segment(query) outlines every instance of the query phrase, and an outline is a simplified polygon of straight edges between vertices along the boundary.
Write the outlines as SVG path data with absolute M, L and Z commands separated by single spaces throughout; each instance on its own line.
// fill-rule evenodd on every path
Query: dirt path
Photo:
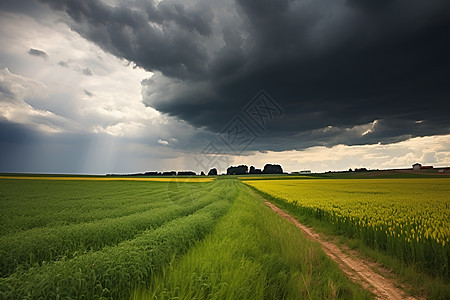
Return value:
M 291 215 L 288 214 L 270 202 L 265 201 L 265 204 L 282 217 L 290 221 L 303 231 L 308 238 L 321 244 L 322 248 L 327 255 L 336 262 L 349 278 L 358 283 L 373 293 L 379 299 L 418 299 L 407 295 L 400 289 L 396 287 L 397 285 L 393 279 L 385 277 L 374 271 L 376 264 L 367 262 L 353 255 L 348 254 L 344 252 L 332 242 L 325 241 L 316 233 L 311 229 L 300 223 Z M 382 269 L 381 267 L 376 269 Z

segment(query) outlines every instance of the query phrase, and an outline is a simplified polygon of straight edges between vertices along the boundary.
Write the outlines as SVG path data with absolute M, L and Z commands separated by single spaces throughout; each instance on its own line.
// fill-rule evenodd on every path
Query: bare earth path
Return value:
M 355 256 L 353 256 L 344 252 L 332 242 L 325 241 L 316 233 L 312 229 L 307 227 L 296 220 L 292 215 L 288 214 L 270 202 L 265 201 L 265 204 L 282 217 L 290 221 L 305 233 L 308 238 L 321 244 L 323 251 L 332 259 L 336 262 L 349 278 L 358 283 L 373 293 L 379 299 L 417 299 L 410 296 L 408 296 L 400 289 L 395 286 L 397 286 L 394 280 L 383 276 L 373 270 L 374 263 L 369 263 Z

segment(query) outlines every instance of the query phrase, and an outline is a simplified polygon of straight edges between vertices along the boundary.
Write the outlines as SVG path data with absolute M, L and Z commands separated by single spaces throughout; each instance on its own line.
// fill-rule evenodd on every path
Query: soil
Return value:
M 265 204 L 282 217 L 290 221 L 297 227 L 302 230 L 307 237 L 311 240 L 318 242 L 321 246 L 324 252 L 334 261 L 335 261 L 348 277 L 355 282 L 358 283 L 375 295 L 377 299 L 419 299 L 406 295 L 390 272 L 376 263 L 368 260 L 360 258 L 356 250 L 344 251 L 332 242 L 324 240 L 321 236 L 308 227 L 302 224 L 291 215 L 285 212 L 270 202 L 265 201 Z

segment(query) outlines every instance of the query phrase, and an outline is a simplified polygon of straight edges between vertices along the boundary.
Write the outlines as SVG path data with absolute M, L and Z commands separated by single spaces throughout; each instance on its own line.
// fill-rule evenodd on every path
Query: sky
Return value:
M 215 166 L 222 173 L 228 165 L 246 164 L 261 168 L 267 163 L 280 163 L 286 171 L 310 170 L 317 172 L 364 167 L 374 169 L 406 168 L 417 162 L 437 166 L 450 166 L 450 3 L 446 0 L 423 1 L 419 0 L 234 0 L 126 0 L 1 0 L 0 6 L 0 172 L 66 173 L 95 174 L 179 170 L 207 171 Z

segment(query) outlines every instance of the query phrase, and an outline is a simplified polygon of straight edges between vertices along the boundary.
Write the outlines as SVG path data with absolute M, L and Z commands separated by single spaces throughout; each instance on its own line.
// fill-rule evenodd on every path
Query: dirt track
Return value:
M 360 284 L 374 294 L 379 299 L 418 299 L 407 295 L 401 289 L 397 288 L 398 284 L 396 284 L 395 280 L 386 277 L 374 271 L 374 267 L 381 271 L 382 267 L 378 266 L 374 263 L 370 263 L 361 259 L 354 255 L 348 254 L 344 252 L 332 242 L 325 241 L 316 233 L 312 229 L 307 227 L 299 222 L 293 217 L 269 202 L 265 201 L 265 204 L 282 217 L 290 221 L 303 231 L 308 238 L 321 244 L 322 248 L 327 255 L 336 262 L 349 278 Z

